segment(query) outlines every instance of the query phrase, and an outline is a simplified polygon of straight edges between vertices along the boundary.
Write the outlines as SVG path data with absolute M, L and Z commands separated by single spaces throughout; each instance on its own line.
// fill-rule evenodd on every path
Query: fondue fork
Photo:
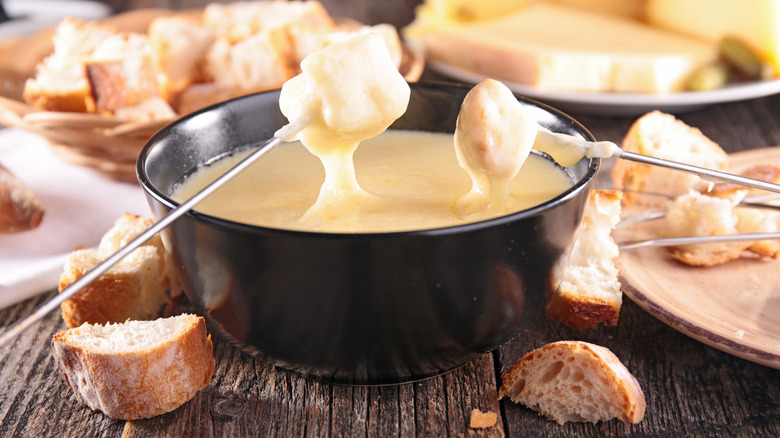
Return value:
M 620 229 L 625 228 L 643 222 L 662 218 L 666 216 L 667 211 L 663 210 L 657 210 L 630 215 L 622 218 L 615 228 Z M 766 204 L 761 202 L 772 200 L 780 199 L 780 194 L 769 194 L 765 195 L 755 196 L 746 198 L 736 206 L 738 207 L 757 208 L 780 210 L 780 205 Z M 676 196 L 667 194 L 625 190 L 624 192 L 639 193 L 670 198 L 674 198 Z
M 618 249 L 624 250 L 650 246 L 671 246 L 715 243 L 764 240 L 780 240 L 780 232 L 768 232 L 766 233 L 751 233 L 724 235 L 719 235 L 697 236 L 650 239 L 645 240 L 627 241 L 618 243 Z
M 44 317 L 112 267 L 122 259 L 167 227 L 202 201 L 273 148 L 286 141 L 290 141 L 302 128 L 308 124 L 308 120 L 300 120 L 294 124 L 290 123 L 279 129 L 272 138 L 264 142 L 253 152 L 190 198 L 173 209 L 149 228 L 105 260 L 95 267 L 24 319 L 5 331 L 0 337 L 0 347 L 8 343 L 33 324 Z

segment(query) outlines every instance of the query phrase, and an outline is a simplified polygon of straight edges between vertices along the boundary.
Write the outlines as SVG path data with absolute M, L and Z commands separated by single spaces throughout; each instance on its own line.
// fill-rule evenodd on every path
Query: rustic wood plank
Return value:
M 506 398 L 501 401 L 507 423 L 507 434 L 529 436 L 625 436 L 636 435 L 667 436 L 776 436 L 780 433 L 780 371 L 749 362 L 719 351 L 696 341 L 674 330 L 652 317 L 630 301 L 625 301 L 617 327 L 578 331 L 540 317 L 522 334 L 500 349 L 499 360 L 503 372 L 524 354 L 549 342 L 567 339 L 586 341 L 602 345 L 613 351 L 636 377 L 645 392 L 647 407 L 644 421 L 637 425 L 630 425 L 615 420 L 608 422 L 560 425 L 537 415 L 534 411 L 513 403 Z

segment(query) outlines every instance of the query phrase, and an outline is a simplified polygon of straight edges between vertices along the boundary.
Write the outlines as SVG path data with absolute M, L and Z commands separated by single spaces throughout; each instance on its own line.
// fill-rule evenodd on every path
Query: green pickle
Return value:
M 720 42 L 720 53 L 724 60 L 734 67 L 738 71 L 749 79 L 756 80 L 769 80 L 776 77 L 776 73 L 772 64 L 759 53 L 739 38 L 731 36 L 724 36 Z
M 729 67 L 725 62 L 717 62 L 705 66 L 692 74 L 688 81 L 687 86 L 687 91 L 710 91 L 719 89 L 725 86 L 729 80 L 730 76 Z

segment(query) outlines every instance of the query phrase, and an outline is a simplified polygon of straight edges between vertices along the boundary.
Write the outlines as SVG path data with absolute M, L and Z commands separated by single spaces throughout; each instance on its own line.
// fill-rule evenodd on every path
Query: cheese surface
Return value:
M 747 1 L 725 0 L 648 0 L 646 7 L 646 18 L 649 23 L 685 34 L 691 35 L 716 42 L 726 35 L 739 37 L 763 53 L 775 65 L 776 71 L 780 65 L 780 3 L 776 0 L 751 0 Z
M 381 232 L 428 229 L 472 222 L 497 216 L 484 210 L 473 214 L 463 213 L 456 206 L 458 199 L 470 190 L 471 184 L 469 176 L 458 164 L 455 154 L 452 134 L 389 130 L 362 143 L 355 155 L 355 165 L 358 182 L 371 196 L 354 198 L 352 202 L 340 204 L 333 217 L 305 216 L 306 212 L 315 201 L 325 176 L 322 164 L 299 143 L 284 144 L 273 149 L 198 205 L 195 210 L 234 221 L 275 228 L 331 232 Z M 573 184 L 569 175 L 552 161 L 532 153 L 511 183 L 511 192 L 507 207 L 508 212 L 529 208 L 560 194 Z M 248 151 L 216 161 L 196 171 L 174 190 L 173 199 L 180 201 L 186 200 L 233 165 L 245 155 Z
M 429 58 L 499 79 L 545 88 L 565 90 L 640 93 L 664 93 L 684 90 L 688 75 L 717 58 L 716 46 L 710 43 L 653 28 L 629 19 L 550 4 L 538 3 L 501 18 L 433 30 L 421 37 Z
M 395 66 L 383 37 L 376 33 L 367 33 L 321 49 L 307 56 L 301 63 L 302 73 L 285 82 L 281 90 L 279 101 L 281 112 L 290 120 L 290 125 L 304 127 L 295 136 L 313 154 L 320 158 L 325 168 L 326 178 L 320 190 L 320 195 L 310 211 L 310 215 L 333 216 L 341 203 L 353 202 L 355 197 L 367 197 L 355 178 L 353 155 L 360 142 L 377 135 L 385 130 L 406 111 L 410 96 L 410 89 L 408 84 Z

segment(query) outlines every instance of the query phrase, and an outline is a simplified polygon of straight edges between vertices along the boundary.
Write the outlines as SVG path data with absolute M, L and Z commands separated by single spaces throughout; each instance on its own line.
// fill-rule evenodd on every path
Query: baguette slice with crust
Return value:
M 79 327 L 62 331 L 54 335 L 52 342 L 52 351 L 60 373 L 79 401 L 113 418 L 126 420 L 148 418 L 174 410 L 194 397 L 197 392 L 209 384 L 215 368 L 211 339 L 206 330 L 204 318 L 186 314 L 152 321 L 130 321 L 118 324 L 96 325 L 85 324 Z
M 575 234 L 574 241 L 568 257 L 561 260 L 553 270 L 553 283 L 558 285 L 547 305 L 546 310 L 548 318 L 559 321 L 574 329 L 595 328 L 600 322 L 607 326 L 613 326 L 617 324 L 622 303 L 622 293 L 614 260 L 619 254 L 618 247 L 611 236 L 611 232 L 620 219 L 622 192 L 614 190 L 593 190 L 590 195 L 581 224 Z
M 501 377 L 502 383 L 498 397 L 508 396 L 514 403 L 520 403 L 561 424 L 570 421 L 605 421 L 615 418 L 632 423 L 638 423 L 643 419 L 646 404 L 643 392 L 636 379 L 610 350 L 601 346 L 579 341 L 558 341 L 546 345 L 525 355 L 511 366 Z
M 699 129 L 691 127 L 671 115 L 657 111 L 653 111 L 637 119 L 631 126 L 622 143 L 622 148 L 626 151 L 717 170 L 724 170 L 728 163 L 728 156 L 717 144 L 705 136 Z M 681 172 L 626 160 L 617 160 L 611 174 L 614 187 L 627 190 L 623 198 L 624 205 L 637 204 L 652 206 L 661 206 L 666 198 L 654 196 L 638 196 L 631 191 L 655 192 L 674 196 L 686 193 L 698 183 L 699 177 Z

